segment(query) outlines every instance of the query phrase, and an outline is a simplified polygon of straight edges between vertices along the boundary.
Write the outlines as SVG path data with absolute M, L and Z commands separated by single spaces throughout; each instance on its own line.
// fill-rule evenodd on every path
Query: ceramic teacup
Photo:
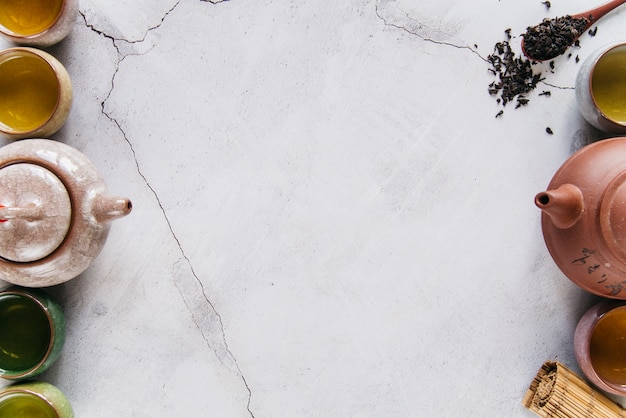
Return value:
M 27 47 L 16 47 L 0 51 L 0 134 L 10 139 L 38 138 L 46 138 L 58 131 L 68 118 L 72 102 L 73 92 L 70 77 L 66 69 L 56 58 L 44 51 Z
M 4 0 L 0 9 L 0 34 L 6 39 L 16 44 L 46 47 L 57 43 L 69 34 L 76 20 L 78 13 L 78 0 Z
M 58 359 L 65 340 L 65 318 L 61 307 L 49 294 L 37 289 L 28 289 L 14 286 L 0 292 L 0 377 L 12 380 L 23 380 L 39 375 L 49 368 Z
M 600 130 L 611 133 L 626 133 L 626 41 L 610 44 L 598 49 L 585 59 L 578 73 L 575 87 L 578 106 L 584 118 L 592 125 Z
M 574 338 L 574 344 L 575 354 L 580 367 L 589 380 L 599 388 L 609 393 L 622 396 L 626 396 L 626 301 L 605 300 L 591 307 L 581 318 L 576 327 Z
M 30 382 L 17 384 L 7 387 L 0 391 L 0 418 L 32 417 L 45 418 L 72 418 L 74 414 L 70 403 L 64 394 L 54 385 L 44 382 Z

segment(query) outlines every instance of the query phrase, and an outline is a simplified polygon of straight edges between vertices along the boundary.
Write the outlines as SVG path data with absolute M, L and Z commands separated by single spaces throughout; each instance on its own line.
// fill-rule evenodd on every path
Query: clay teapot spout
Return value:
M 132 203 L 129 199 L 120 197 L 104 195 L 100 195 L 94 199 L 92 211 L 95 218 L 98 222 L 109 222 L 127 215 L 132 211 Z
M 570 184 L 563 184 L 556 189 L 546 191 L 536 194 L 535 201 L 536 206 L 549 216 L 555 226 L 560 229 L 566 229 L 571 227 L 576 224 L 583 214 L 584 208 L 584 203 L 582 191 L 577 186 Z

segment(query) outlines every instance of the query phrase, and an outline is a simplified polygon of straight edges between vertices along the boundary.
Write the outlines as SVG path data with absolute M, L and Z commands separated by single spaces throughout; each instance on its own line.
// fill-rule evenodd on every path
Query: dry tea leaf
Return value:
M 516 57 L 508 41 L 497 42 L 494 48 L 494 53 L 488 56 L 487 59 L 491 66 L 489 70 L 497 79 L 489 84 L 488 91 L 492 96 L 497 96 L 498 103 L 500 103 L 504 106 L 517 98 L 517 103 L 516 108 L 527 104 L 529 100 L 524 95 L 535 89 L 538 83 L 542 80 L 541 73 L 534 72 L 530 61 L 522 57 Z M 510 32 L 505 31 L 508 37 Z

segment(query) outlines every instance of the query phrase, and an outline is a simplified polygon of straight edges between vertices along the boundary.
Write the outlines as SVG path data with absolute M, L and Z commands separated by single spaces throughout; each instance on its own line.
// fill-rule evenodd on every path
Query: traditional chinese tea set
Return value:
M 0 390 L 0 418 L 22 416 L 66 418 L 74 417 L 72 407 L 63 393 L 51 383 L 31 381 L 46 370 L 59 358 L 65 339 L 65 322 L 63 310 L 50 294 L 41 289 L 71 280 L 86 270 L 103 247 L 109 231 L 110 221 L 128 214 L 133 207 L 129 199 L 108 195 L 106 185 L 89 159 L 78 150 L 49 138 L 58 131 L 68 118 L 72 101 L 72 86 L 69 74 L 61 63 L 50 54 L 37 48 L 57 44 L 69 33 L 78 15 L 78 0 L 6 0 L 0 9 L 0 36 L 18 45 L 0 52 L 0 135 L 14 141 L 0 148 L 0 279 L 11 284 L 9 288 L 0 292 L 0 377 L 18 382 Z
M 582 289 L 606 299 L 589 309 L 580 320 L 575 330 L 574 345 L 577 361 L 585 376 L 599 389 L 614 395 L 626 396 L 626 137 L 617 137 L 598 141 L 584 147 L 569 157 L 552 178 L 547 190 L 536 194 L 535 203 L 542 211 L 542 228 L 545 241 L 550 254 L 562 272 Z M 583 117 L 597 129 L 614 134 L 626 134 L 626 42 L 616 42 L 599 49 L 587 58 L 580 69 L 576 81 L 576 99 Z
M 129 213 L 132 206 L 130 200 L 107 195 L 105 184 L 90 161 L 76 149 L 48 138 L 60 129 L 68 117 L 72 101 L 72 86 L 69 74 L 61 63 L 49 53 L 33 47 L 44 47 L 60 42 L 70 31 L 78 14 L 78 0 L 7 0 L 0 9 L 0 35 L 19 46 L 0 51 L 0 134 L 17 141 L 0 148 L 0 279 L 15 285 L 0 293 L 0 377 L 20 382 L 0 390 L 0 417 L 33 416 L 65 418 L 73 417 L 72 407 L 63 393 L 50 383 L 29 381 L 48 369 L 59 358 L 65 339 L 65 321 L 62 309 L 50 295 L 39 288 L 60 284 L 76 277 L 86 269 L 101 250 L 106 240 L 110 221 Z M 555 174 L 546 191 L 536 194 L 535 203 L 542 211 L 542 229 L 549 252 L 565 275 L 584 290 L 606 298 L 584 314 L 577 326 L 574 341 L 577 360 L 586 377 L 599 388 L 611 394 L 626 395 L 626 137 L 616 137 L 588 145 L 571 156 Z M 576 83 L 576 96 L 582 114 L 589 123 L 601 130 L 618 134 L 626 133 L 626 41 L 609 45 L 589 56 L 579 71 Z

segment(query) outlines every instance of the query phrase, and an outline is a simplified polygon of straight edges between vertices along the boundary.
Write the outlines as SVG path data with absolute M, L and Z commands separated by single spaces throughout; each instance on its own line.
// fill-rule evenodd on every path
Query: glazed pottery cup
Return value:
M 71 418 L 74 416 L 72 408 L 66 396 L 54 385 L 44 382 L 30 382 L 17 384 L 7 387 L 0 391 L 0 418 L 32 417 L 43 418 Z
M 65 320 L 61 307 L 51 296 L 40 290 L 23 288 L 14 286 L 0 292 L 0 377 L 12 380 L 21 380 L 31 378 L 44 372 L 56 361 L 60 354 L 65 340 Z
M 0 35 L 12 42 L 17 44 L 43 47 L 52 45 L 57 43 L 67 36 L 75 23 L 78 13 L 78 0 L 4 0 L 0 9 Z
M 51 55 L 41 50 L 27 47 L 16 47 L 0 51 L 0 133 L 10 139 L 19 139 L 41 137 L 48 137 L 58 131 L 68 118 L 73 96 L 72 86 L 69 74 L 63 65 Z
M 626 396 L 626 302 L 607 300 L 595 305 L 584 314 L 577 325 L 574 337 L 574 347 L 577 360 L 582 371 L 592 383 L 602 390 L 609 393 L 622 396 Z
M 619 134 L 626 133 L 626 42 L 616 42 L 599 49 L 586 58 L 579 70 L 576 81 L 575 87 L 578 106 L 584 118 L 592 125 L 598 129 L 606 132 Z

